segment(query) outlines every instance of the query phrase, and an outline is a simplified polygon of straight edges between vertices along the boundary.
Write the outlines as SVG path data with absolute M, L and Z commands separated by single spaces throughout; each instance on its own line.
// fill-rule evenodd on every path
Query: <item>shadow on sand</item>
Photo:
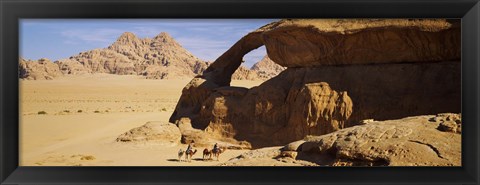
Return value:
M 197 158 L 196 158 L 195 158 L 191 160 L 199 161 L 203 161 L 208 162 L 213 160 L 209 159 Z
M 167 161 L 180 162 L 180 160 L 176 159 L 167 159 Z
M 215 160 L 209 159 L 198 158 L 194 158 L 191 160 L 198 161 L 202 161 L 206 162 L 213 161 Z M 176 159 L 167 159 L 167 161 L 176 162 L 188 162 L 187 160 L 183 159 L 180 160 Z

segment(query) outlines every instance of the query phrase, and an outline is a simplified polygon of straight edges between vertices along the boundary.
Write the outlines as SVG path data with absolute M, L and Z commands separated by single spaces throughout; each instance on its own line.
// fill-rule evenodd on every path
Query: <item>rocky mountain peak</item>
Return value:
M 117 40 L 115 43 L 119 43 L 126 44 L 134 42 L 139 40 L 137 36 L 134 33 L 130 32 L 124 32 Z
M 166 49 L 180 50 L 184 50 L 184 49 L 171 35 L 166 32 L 161 32 L 161 33 L 154 37 L 151 42 L 151 46 L 156 48 L 159 49 L 165 50 Z
M 161 33 L 154 37 L 154 40 L 165 42 L 170 42 L 175 40 L 166 32 L 161 32 Z
M 267 56 L 269 55 L 265 55 L 262 59 L 251 67 L 251 70 L 257 72 L 260 78 L 267 79 L 269 79 L 277 75 L 281 72 L 287 68 L 282 66 L 281 66 L 273 61 Z

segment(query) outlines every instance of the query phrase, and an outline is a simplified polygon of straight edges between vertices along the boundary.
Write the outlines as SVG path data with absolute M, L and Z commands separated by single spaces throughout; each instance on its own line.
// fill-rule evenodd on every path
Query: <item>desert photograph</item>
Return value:
M 20 166 L 325 166 L 462 166 L 461 75 L 461 19 L 84 19 L 21 19 L 20 24 L 19 93 L 19 158 Z

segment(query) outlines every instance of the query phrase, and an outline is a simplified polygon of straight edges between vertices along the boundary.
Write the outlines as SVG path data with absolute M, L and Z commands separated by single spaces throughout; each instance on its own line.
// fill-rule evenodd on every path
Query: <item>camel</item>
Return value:
M 190 162 L 192 157 L 193 157 L 193 156 L 197 151 L 197 149 L 192 149 L 194 150 L 190 150 L 187 152 L 186 150 L 185 155 L 186 153 L 185 158 L 185 159 Z
M 178 152 L 178 161 L 181 162 L 182 161 L 181 158 L 184 154 L 185 153 L 181 148 Z
M 211 151 L 206 148 L 203 150 L 203 160 L 206 160 L 207 158 L 211 160 L 212 158 L 212 151 Z
M 220 147 L 222 148 L 218 148 L 218 150 L 212 150 L 211 152 L 218 162 L 219 158 L 219 155 L 223 153 L 224 151 L 225 153 L 226 148 L 224 147 Z

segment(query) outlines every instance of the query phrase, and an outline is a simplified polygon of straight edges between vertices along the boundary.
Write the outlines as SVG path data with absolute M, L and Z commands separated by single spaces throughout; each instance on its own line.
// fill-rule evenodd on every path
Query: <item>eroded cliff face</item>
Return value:
M 191 118 L 193 127 L 204 130 L 214 135 L 248 141 L 255 147 L 278 145 L 301 139 L 308 135 L 322 135 L 355 125 L 362 119 L 388 120 L 417 115 L 424 115 L 445 112 L 460 112 L 460 77 L 460 31 L 459 22 L 435 19 L 437 20 L 284 20 L 267 25 L 245 36 L 207 68 L 203 74 L 193 79 L 184 89 L 175 111 L 171 117 L 170 123 L 185 117 Z M 288 68 L 275 77 L 256 87 L 249 89 L 229 86 L 232 75 L 241 64 L 243 55 L 262 45 L 266 46 L 268 55 L 275 63 Z

